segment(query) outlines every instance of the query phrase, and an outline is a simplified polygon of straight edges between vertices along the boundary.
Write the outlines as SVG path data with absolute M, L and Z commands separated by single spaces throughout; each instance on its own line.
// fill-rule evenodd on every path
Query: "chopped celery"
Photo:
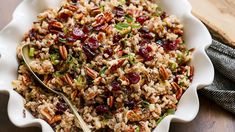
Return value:
M 140 132 L 140 127 L 138 125 L 135 129 L 135 132 Z
M 125 23 L 119 23 L 114 26 L 117 30 L 121 30 L 125 29 L 129 27 L 129 24 Z
M 55 54 L 51 54 L 50 57 L 51 61 L 53 65 L 56 65 L 60 62 L 59 57 L 60 57 L 58 53 L 53 53 Z
M 82 88 L 86 86 L 86 78 L 84 76 L 80 75 L 75 79 L 74 78 L 75 83 L 78 87 Z
M 30 48 L 29 53 L 29 57 L 34 57 L 35 52 L 35 48 L 31 47 Z

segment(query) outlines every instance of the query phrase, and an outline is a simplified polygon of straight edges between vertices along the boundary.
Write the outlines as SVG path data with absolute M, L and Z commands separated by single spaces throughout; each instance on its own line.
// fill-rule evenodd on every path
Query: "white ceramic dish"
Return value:
M 26 110 L 26 117 L 23 116 L 23 98 L 17 93 L 13 90 L 11 84 L 12 80 L 16 79 L 17 75 L 17 69 L 18 67 L 16 55 L 16 47 L 20 42 L 24 33 L 29 30 L 31 26 L 33 21 L 36 20 L 36 16 L 41 12 L 50 7 L 58 7 L 61 0 L 23 0 L 22 2 L 15 10 L 12 21 L 0 32 L 0 52 L 1 56 L 0 61 L 0 92 L 9 93 L 10 96 L 8 106 L 8 114 L 10 119 L 15 125 L 20 127 L 35 126 L 41 126 L 43 132 L 48 132 L 53 131 L 51 127 L 44 121 L 40 119 L 36 119 Z M 214 73 L 213 66 L 211 62 L 205 52 L 205 49 L 211 44 L 212 40 L 210 35 L 208 31 L 204 25 L 197 19 L 191 14 L 191 6 L 187 0 L 160 0 L 159 3 L 167 13 L 173 14 L 180 18 L 185 27 L 185 34 L 184 34 L 186 43 L 189 48 L 193 47 L 196 49 L 193 55 L 192 64 L 195 68 L 195 73 L 193 81 L 191 85 L 187 91 L 183 95 L 178 105 L 178 109 L 174 115 L 167 116 L 158 126 L 153 132 L 166 132 L 169 130 L 170 122 L 173 121 L 182 122 L 186 122 L 191 121 L 195 117 L 198 112 L 199 106 L 199 102 L 197 93 L 197 89 L 202 88 L 207 85 L 208 85 L 213 81 Z

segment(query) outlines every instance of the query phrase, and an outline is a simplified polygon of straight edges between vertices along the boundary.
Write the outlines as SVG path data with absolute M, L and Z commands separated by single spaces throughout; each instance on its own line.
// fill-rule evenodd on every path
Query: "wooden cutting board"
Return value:
M 189 0 L 193 8 L 193 14 L 199 18 L 202 21 L 210 28 L 212 32 L 218 34 L 215 36 L 219 36 L 220 39 L 231 46 L 235 47 L 235 0 Z

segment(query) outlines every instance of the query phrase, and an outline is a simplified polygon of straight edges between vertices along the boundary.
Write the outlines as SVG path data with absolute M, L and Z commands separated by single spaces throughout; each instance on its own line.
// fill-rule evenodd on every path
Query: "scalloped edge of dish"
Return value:
M 17 74 L 17 70 L 16 47 L 21 40 L 24 33 L 30 28 L 32 23 L 36 18 L 37 14 L 41 12 L 49 7 L 58 7 L 59 3 L 58 0 L 52 0 L 48 1 L 44 0 L 23 0 L 15 10 L 13 14 L 13 18 L 11 22 L 0 32 L 0 51 L 1 55 L 0 62 L 0 93 L 9 93 L 8 112 L 9 118 L 16 126 L 20 127 L 37 126 L 41 126 L 42 132 L 48 132 L 53 131 L 51 127 L 42 119 L 37 119 L 32 116 L 29 111 L 26 110 L 26 116 L 24 119 L 23 114 L 24 107 L 23 104 L 23 98 L 16 92 L 12 89 L 11 82 L 12 80 L 16 79 Z M 197 18 L 192 15 L 191 11 L 192 7 L 187 0 L 179 0 L 175 1 L 169 0 L 160 0 L 159 4 L 163 6 L 169 14 L 173 14 L 180 18 L 185 27 L 186 31 L 185 37 L 188 47 L 190 48 L 194 47 L 196 49 L 193 55 L 192 64 L 195 68 L 195 73 L 193 81 L 190 86 L 183 95 L 177 107 L 177 111 L 174 115 L 170 115 L 164 118 L 161 122 L 153 131 L 156 132 L 168 132 L 169 130 L 170 122 L 188 122 L 194 119 L 198 112 L 199 108 L 199 101 L 197 93 L 197 89 L 199 89 L 212 83 L 214 76 L 214 69 L 212 64 L 210 60 L 205 51 L 213 41 L 207 29 Z M 16 48 L 13 51 L 12 48 Z

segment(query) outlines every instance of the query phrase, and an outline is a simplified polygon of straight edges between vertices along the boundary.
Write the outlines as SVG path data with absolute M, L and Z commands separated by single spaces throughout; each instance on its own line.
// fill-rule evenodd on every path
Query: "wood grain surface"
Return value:
M 201 95 L 199 93 L 200 101 L 200 108 L 199 112 L 197 116 L 192 122 L 186 123 L 172 123 L 170 128 L 170 132 L 235 132 L 235 116 L 228 112 L 222 109 L 213 102 L 207 99 Z M 40 132 L 41 130 L 40 128 L 34 127 L 24 128 L 20 128 L 15 126 L 10 122 L 8 117 L 7 114 L 7 103 L 9 96 L 5 94 L 0 94 L 0 132 Z M 22 0 L 7 0 L 9 1 L 3 0 L 5 1 L 1 1 L 0 8 L 0 30 L 10 21 L 11 17 L 11 15 L 14 9 L 21 1 Z
M 219 34 L 220 38 L 228 44 L 234 47 L 235 47 L 235 0 L 189 0 L 191 3 L 193 7 L 193 13 L 199 18 L 209 27 L 215 32 Z

